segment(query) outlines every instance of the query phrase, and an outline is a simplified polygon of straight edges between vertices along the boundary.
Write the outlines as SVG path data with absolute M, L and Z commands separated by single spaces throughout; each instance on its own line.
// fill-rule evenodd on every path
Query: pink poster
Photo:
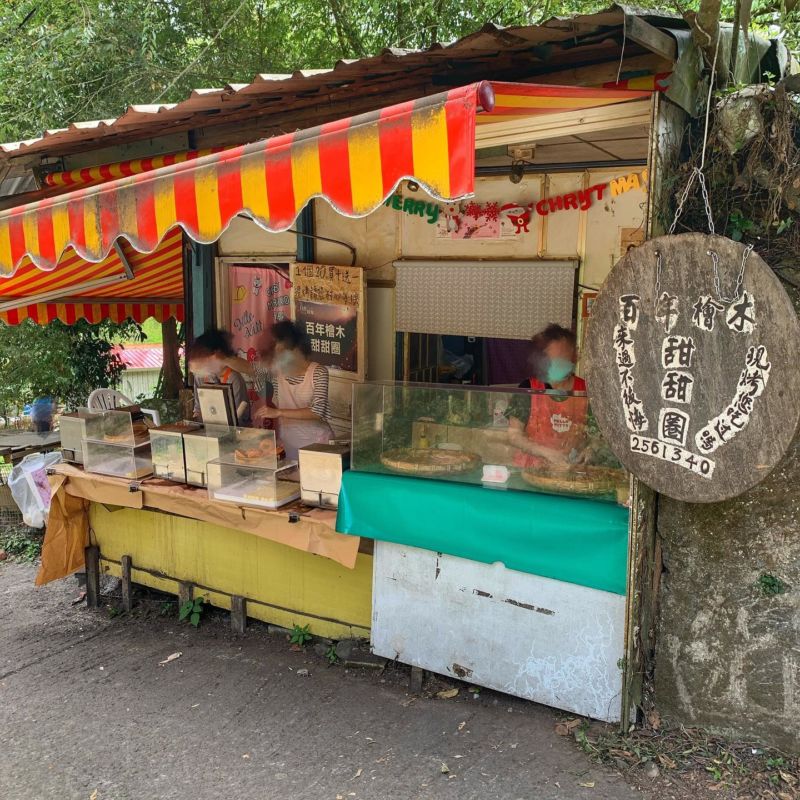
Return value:
M 290 294 L 291 284 L 288 274 L 288 267 L 284 270 L 271 265 L 267 266 L 255 264 L 234 264 L 229 267 L 230 327 L 234 346 L 239 356 L 252 362 L 257 360 L 270 344 L 269 330 L 274 323 L 290 317 Z M 255 400 L 259 394 L 255 390 L 251 399 Z

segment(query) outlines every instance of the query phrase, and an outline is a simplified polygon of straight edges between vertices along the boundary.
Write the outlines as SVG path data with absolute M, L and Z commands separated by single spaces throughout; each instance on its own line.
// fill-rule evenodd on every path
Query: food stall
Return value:
M 305 326 L 315 359 L 329 365 L 336 434 L 352 425 L 351 469 L 342 475 L 338 512 L 302 504 L 277 458 L 279 444 L 260 431 L 247 445 L 236 427 L 219 436 L 187 429 L 148 433 L 146 448 L 137 433 L 106 414 L 96 435 L 87 419 L 84 458 L 99 452 L 103 466 L 65 464 L 53 474 L 54 499 L 40 582 L 68 572 L 83 562 L 76 540 L 87 545 L 87 567 L 185 597 L 200 593 L 212 604 L 285 627 L 308 624 L 313 634 L 334 638 L 371 636 L 375 651 L 390 658 L 602 719 L 619 720 L 624 712 L 630 522 L 627 476 L 603 451 L 585 396 L 585 436 L 598 458 L 560 473 L 519 469 L 506 432 L 510 408 L 530 409 L 537 395 L 514 387 L 526 373 L 524 342 L 550 321 L 582 331 L 595 292 L 620 253 L 642 240 L 647 227 L 650 126 L 655 101 L 650 92 L 483 82 L 307 131 L 269 139 L 108 183 L 0 214 L 0 257 L 14 266 L 24 254 L 38 268 L 55 268 L 65 246 L 87 261 L 100 261 L 121 236 L 137 250 L 152 250 L 178 225 L 197 243 L 217 242 L 216 319 L 242 332 L 241 350 L 284 307 Z M 316 241 L 315 264 L 298 263 L 283 232 L 312 200 Z M 189 440 L 204 436 L 198 482 L 190 480 Z M 270 499 L 252 487 L 270 472 Z M 146 450 L 159 475 L 152 478 L 138 457 Z M 263 317 L 234 308 L 247 297 Z M 184 459 L 169 454 L 180 440 Z

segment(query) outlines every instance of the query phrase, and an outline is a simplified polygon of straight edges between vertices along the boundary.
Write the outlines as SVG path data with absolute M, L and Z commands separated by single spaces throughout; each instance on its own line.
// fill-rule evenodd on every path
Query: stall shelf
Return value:
M 308 624 L 313 635 L 339 639 L 369 636 L 371 614 L 372 542 L 354 540 L 333 531 L 333 512 L 296 506 L 289 510 L 273 511 L 237 507 L 208 500 L 205 490 L 151 479 L 131 489 L 128 481 L 101 475 L 89 475 L 68 464 L 57 465 L 50 480 L 54 491 L 43 560 L 47 574 L 40 573 L 37 583 L 47 582 L 60 567 L 64 575 L 76 567 L 69 560 L 82 555 L 86 544 L 99 549 L 99 568 L 108 575 L 122 576 L 124 556 L 130 557 L 132 582 L 178 595 L 186 585 L 192 585 L 195 596 L 203 596 L 212 605 L 229 610 L 233 595 L 246 599 L 247 616 L 283 627 Z

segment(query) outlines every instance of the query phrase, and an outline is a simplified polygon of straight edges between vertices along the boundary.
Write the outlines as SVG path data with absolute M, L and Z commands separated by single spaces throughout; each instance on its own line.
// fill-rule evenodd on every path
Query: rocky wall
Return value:
M 783 461 L 764 482 L 740 497 L 720 504 L 688 504 L 660 497 L 657 526 L 664 555 L 654 675 L 656 705 L 665 723 L 707 727 L 738 738 L 752 739 L 792 752 L 800 752 L 800 435 Z

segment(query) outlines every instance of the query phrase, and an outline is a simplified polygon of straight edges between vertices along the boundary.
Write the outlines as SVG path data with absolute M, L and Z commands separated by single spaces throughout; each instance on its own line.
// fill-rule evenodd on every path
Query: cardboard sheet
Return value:
M 57 579 L 65 577 L 85 566 L 84 550 L 88 543 L 88 504 L 84 499 L 72 496 L 65 492 L 64 485 L 67 479 L 65 475 L 58 475 L 51 478 L 52 499 L 42 551 L 40 568 L 35 580 L 35 585 L 40 586 Z
M 83 565 L 83 549 L 88 543 L 88 502 L 138 509 L 149 509 L 245 531 L 299 550 L 329 558 L 350 569 L 354 568 L 359 548 L 359 538 L 340 534 L 335 531 L 335 512 L 315 510 L 300 513 L 296 522 L 290 521 L 290 510 L 273 511 L 238 507 L 209 500 L 206 490 L 176 484 L 158 479 L 147 479 L 139 483 L 137 490 L 131 491 L 129 480 L 86 473 L 73 465 L 59 464 L 51 483 L 53 494 L 37 585 L 69 575 Z

